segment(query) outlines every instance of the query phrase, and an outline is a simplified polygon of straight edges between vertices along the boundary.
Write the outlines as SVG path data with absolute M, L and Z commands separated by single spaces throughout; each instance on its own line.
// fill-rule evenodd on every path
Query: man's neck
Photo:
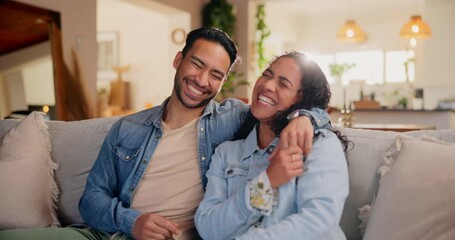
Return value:
M 177 129 L 185 125 L 195 119 L 199 117 L 202 113 L 205 107 L 195 108 L 188 108 L 183 105 L 178 99 L 175 95 L 172 95 L 169 101 L 166 106 L 163 117 L 163 121 L 172 129 Z

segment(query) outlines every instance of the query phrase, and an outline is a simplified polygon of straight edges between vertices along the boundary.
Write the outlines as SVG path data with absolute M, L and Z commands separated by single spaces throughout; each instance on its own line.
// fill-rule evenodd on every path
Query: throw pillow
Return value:
M 455 239 L 455 173 L 455 144 L 448 143 L 427 137 L 416 139 L 407 136 L 401 135 L 396 138 L 391 148 L 384 154 L 384 163 L 378 171 L 381 175 L 379 191 L 371 211 L 367 225 L 364 239 L 368 240 L 375 239 L 398 239 L 402 240 L 421 239 Z
M 0 141 L 0 190 L 1 194 L 0 203 L 0 229 L 36 227 L 43 227 L 55 225 L 59 225 L 56 213 L 55 205 L 58 195 L 58 189 L 53 177 L 54 171 L 59 167 L 51 158 L 51 148 L 47 126 L 43 119 L 43 113 L 35 112 L 30 114 L 19 124 L 6 133 Z

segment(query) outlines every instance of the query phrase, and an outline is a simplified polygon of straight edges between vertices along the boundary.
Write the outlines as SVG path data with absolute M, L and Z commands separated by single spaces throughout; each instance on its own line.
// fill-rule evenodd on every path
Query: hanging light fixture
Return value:
M 431 36 L 432 35 L 431 30 L 428 24 L 425 23 L 420 15 L 414 15 L 413 17 L 412 15 L 410 21 L 403 26 L 400 32 L 400 37 L 407 38 L 415 39 L 416 38 L 427 38 Z
M 366 35 L 362 29 L 358 26 L 354 20 L 347 20 L 345 24 L 341 27 L 339 31 L 338 30 L 337 38 L 339 41 L 352 42 L 362 42 L 366 40 Z

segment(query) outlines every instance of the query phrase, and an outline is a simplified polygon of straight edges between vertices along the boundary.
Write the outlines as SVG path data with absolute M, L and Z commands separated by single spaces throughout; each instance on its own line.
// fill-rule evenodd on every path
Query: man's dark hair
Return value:
M 238 50 L 236 45 L 226 33 L 218 29 L 214 28 L 206 27 L 202 27 L 189 32 L 186 38 L 186 42 L 184 47 L 182 51 L 183 58 L 191 48 L 196 40 L 201 38 L 210 41 L 215 42 L 221 45 L 227 52 L 230 58 L 230 70 L 237 61 L 238 59 Z

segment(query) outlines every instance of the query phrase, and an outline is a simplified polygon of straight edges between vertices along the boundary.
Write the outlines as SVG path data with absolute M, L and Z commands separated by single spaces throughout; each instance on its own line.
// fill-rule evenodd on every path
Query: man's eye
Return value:
M 193 62 L 193 64 L 196 68 L 201 69 L 202 67 L 202 66 L 195 62 Z
M 212 75 L 213 78 L 217 80 L 222 80 L 223 78 L 221 76 L 217 75 Z

